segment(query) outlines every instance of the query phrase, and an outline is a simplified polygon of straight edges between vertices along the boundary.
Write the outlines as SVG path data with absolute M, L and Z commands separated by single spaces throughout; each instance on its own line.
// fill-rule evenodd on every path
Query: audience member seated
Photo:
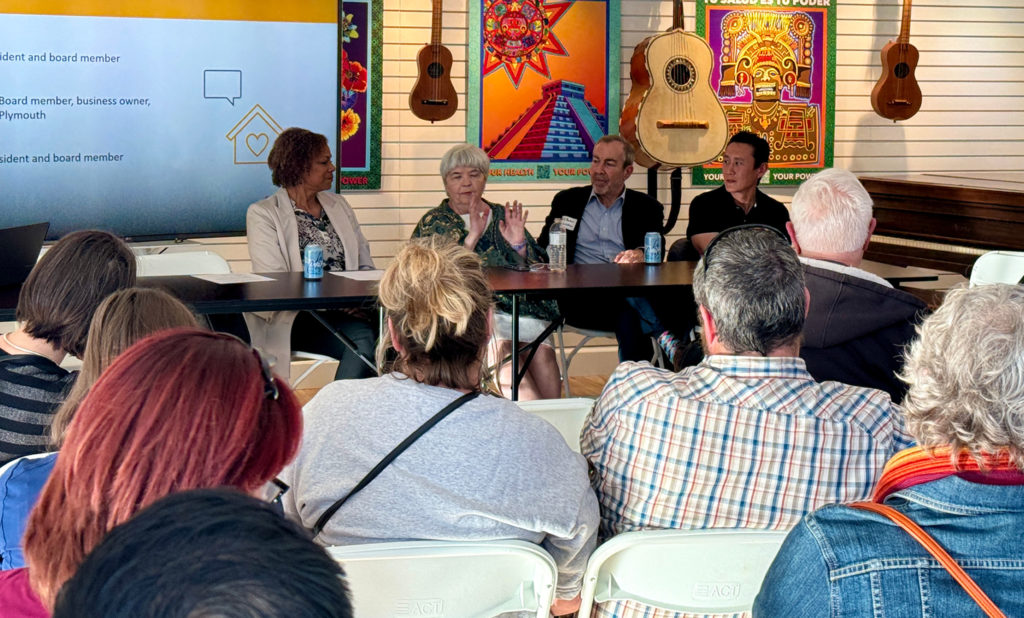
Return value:
M 141 509 L 169 493 L 194 488 L 228 486 L 255 493 L 293 457 L 301 437 L 301 408 L 287 384 L 273 376 L 259 354 L 232 336 L 190 329 L 177 329 L 155 334 L 130 347 L 107 368 L 85 396 L 70 426 L 53 471 L 29 517 L 24 539 L 24 552 L 28 567 L 0 572 L 0 602 L 5 618 L 46 617 L 60 588 L 105 534 Z
M 827 169 L 812 176 L 799 187 L 791 204 L 791 221 L 786 224 L 795 249 L 805 267 L 805 281 L 810 294 L 810 305 L 800 352 L 812 376 L 819 381 L 832 380 L 886 391 L 897 404 L 902 400 L 906 386 L 896 377 L 902 363 L 903 349 L 914 336 L 914 327 L 927 306 L 911 294 L 893 288 L 886 280 L 859 268 L 876 222 L 872 215 L 872 198 L 852 173 L 841 169 Z
M 485 350 L 489 338 L 492 295 L 478 257 L 463 246 L 425 238 L 402 247 L 380 281 L 379 300 L 387 315 L 387 327 L 377 351 L 382 377 L 334 382 L 323 388 L 304 408 L 305 432 L 300 453 L 280 477 L 293 488 L 282 497 L 286 514 L 314 532 L 316 540 L 325 546 L 397 540 L 479 540 L 520 539 L 537 543 L 550 553 L 559 567 L 554 614 L 576 611 L 585 563 L 594 547 L 598 516 L 596 499 L 588 483 L 586 462 L 570 449 L 554 427 L 504 399 L 480 393 Z M 351 493 L 396 446 L 418 431 L 426 431 L 357 493 Z M 450 413 L 430 428 L 427 421 L 446 409 Z
M 374 268 L 368 241 L 362 234 L 354 212 L 343 196 L 331 191 L 335 167 L 326 137 L 300 128 L 288 128 L 277 137 L 267 159 L 274 185 L 282 187 L 273 194 L 249 207 L 246 218 L 247 241 L 254 272 L 303 272 L 303 257 L 306 245 L 317 244 L 323 249 L 324 271 L 348 271 Z M 306 312 L 280 311 L 244 314 L 253 345 L 278 358 L 282 375 L 288 378 L 290 354 L 293 348 L 330 355 L 340 360 L 335 379 L 368 377 L 373 371 L 358 355 L 330 333 L 322 324 Z M 375 316 L 364 310 L 351 309 L 319 312 L 335 329 L 347 336 L 364 356 L 371 357 L 376 339 Z
M 482 149 L 468 144 L 458 144 L 449 150 L 441 160 L 441 174 L 448 197 L 422 217 L 412 233 L 413 238 L 437 235 L 446 237 L 477 253 L 486 267 L 518 267 L 548 260 L 546 254 L 525 228 L 527 213 L 517 200 L 504 206 L 486 201 L 482 196 L 489 174 L 490 159 Z M 549 341 L 545 341 L 538 349 L 521 383 L 519 394 L 520 399 L 550 399 L 560 397 L 560 374 L 554 350 Z M 527 299 L 520 303 L 519 342 L 533 342 L 559 315 L 555 302 L 548 300 Z M 494 315 L 494 330 L 498 345 L 493 356 L 495 360 L 507 358 L 511 352 L 511 296 L 498 293 L 496 300 L 498 310 Z M 499 383 L 503 390 L 510 392 L 512 373 L 510 364 L 503 362 Z
M 89 328 L 82 368 L 67 398 L 54 416 L 49 432 L 53 452 L 30 455 L 13 460 L 0 469 L 0 571 L 25 566 L 21 545 L 23 532 L 28 516 L 53 468 L 64 434 L 80 403 L 99 376 L 119 354 L 143 337 L 163 329 L 198 326 L 196 319 L 187 307 L 170 295 L 160 290 L 143 288 L 128 288 L 114 293 L 106 298 L 96 310 Z
M 241 493 L 222 489 L 200 489 L 177 493 L 161 499 L 112 530 L 88 556 L 58 594 L 53 618 L 186 618 L 204 616 L 228 618 L 347 618 L 353 615 L 340 566 L 297 525 L 281 517 L 271 506 Z
M 650 232 L 662 233 L 664 221 L 664 208 L 658 201 L 641 192 L 626 188 L 625 182 L 633 173 L 634 152 L 631 145 L 619 135 L 605 135 L 594 145 L 590 171 L 591 185 L 566 189 L 555 194 L 539 240 L 541 246 L 548 248 L 550 230 L 556 218 L 560 218 L 565 232 L 566 263 L 570 264 L 643 263 L 645 235 Z M 581 328 L 615 332 L 619 347 L 619 360 L 649 360 L 652 356 L 650 337 L 660 335 L 664 330 L 651 304 L 644 298 L 609 297 L 603 293 L 583 293 L 559 299 L 558 305 L 567 322 Z
M 632 530 L 650 528 L 732 528 L 787 529 L 801 517 L 820 505 L 868 497 L 890 455 L 909 444 L 895 407 L 884 392 L 832 382 L 817 383 L 798 356 L 807 296 L 801 265 L 787 238 L 775 229 L 758 225 L 728 229 L 709 245 L 694 274 L 694 292 L 698 305 L 707 357 L 699 364 L 676 373 L 643 363 L 624 363 L 615 370 L 583 429 L 580 446 L 596 472 L 593 483 L 601 506 L 601 538 Z M 600 606 L 600 615 L 666 616 L 675 614 L 630 603 Z
M 908 428 L 920 446 L 899 453 L 889 461 L 872 501 L 891 507 L 918 525 L 951 555 L 1005 616 L 1024 616 L 1024 547 L 1020 540 L 1020 527 L 1024 525 L 1024 327 L 1024 289 L 1014 285 L 993 285 L 950 291 L 941 307 L 918 328 L 920 337 L 911 344 L 901 376 L 910 385 L 902 406 Z M 983 615 L 978 606 L 916 539 L 885 516 L 847 506 L 831 505 L 806 516 L 789 534 L 765 579 L 753 609 L 756 616 L 954 616 Z
M 67 354 L 81 358 L 84 351 L 90 321 L 96 308 L 104 298 L 113 292 L 134 285 L 136 274 L 135 258 L 130 249 L 117 237 L 102 231 L 81 231 L 69 234 L 51 247 L 38 262 L 22 286 L 16 311 L 17 330 L 0 336 L 0 465 L 20 456 L 43 452 L 47 449 L 49 427 L 54 414 L 77 375 L 58 366 Z

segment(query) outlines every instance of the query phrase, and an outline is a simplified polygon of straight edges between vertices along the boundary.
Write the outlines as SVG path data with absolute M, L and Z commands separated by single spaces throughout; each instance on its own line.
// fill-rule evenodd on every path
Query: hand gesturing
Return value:
M 511 203 L 506 203 L 504 220 L 499 223 L 499 231 L 508 243 L 514 247 L 524 246 L 525 241 L 525 225 L 528 215 L 528 211 L 524 210 L 522 205 L 518 200 Z

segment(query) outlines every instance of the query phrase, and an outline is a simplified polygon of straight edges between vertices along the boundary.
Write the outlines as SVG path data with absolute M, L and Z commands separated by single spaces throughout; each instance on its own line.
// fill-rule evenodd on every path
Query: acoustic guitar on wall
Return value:
M 453 116 L 458 106 L 458 97 L 451 80 L 452 54 L 441 42 L 441 28 L 442 0 L 432 0 L 432 12 L 431 41 L 419 51 L 417 58 L 418 76 L 409 98 L 410 109 L 418 118 L 432 122 L 445 120 Z
M 673 2 L 673 27 L 667 32 L 648 37 L 635 48 L 631 61 L 632 88 L 620 118 L 620 134 L 633 144 L 638 153 L 638 163 L 647 167 L 658 164 L 668 167 L 694 166 L 713 160 L 724 150 L 728 137 L 726 114 L 709 82 L 713 64 L 713 54 L 709 45 L 697 35 L 685 31 L 682 0 Z
M 911 9 L 911 0 L 903 0 L 901 30 L 897 40 L 888 42 L 881 51 L 882 67 L 882 75 L 874 87 L 870 96 L 873 109 L 881 117 L 895 121 L 909 119 L 919 111 L 922 101 L 922 94 L 915 77 L 915 72 L 919 57 L 919 52 L 909 41 Z

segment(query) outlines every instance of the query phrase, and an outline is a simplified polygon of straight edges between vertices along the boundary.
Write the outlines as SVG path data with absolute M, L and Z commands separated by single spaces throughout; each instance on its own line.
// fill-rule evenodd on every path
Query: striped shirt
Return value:
M 901 414 L 885 392 L 833 382 L 816 383 L 800 358 L 778 357 L 710 356 L 697 366 L 674 373 L 642 363 L 625 362 L 615 370 L 582 431 L 581 450 L 596 469 L 594 485 L 601 507 L 601 535 L 604 539 L 620 532 L 648 528 L 731 528 L 790 529 L 807 513 L 823 505 L 869 498 L 889 456 L 913 443 L 903 428 Z M 634 604 L 605 604 L 596 615 L 660 617 L 679 615 Z
M 49 439 L 48 432 L 54 414 L 65 398 L 77 374 L 66 371 L 50 360 L 41 356 L 25 354 L 19 355 L 10 355 L 0 351 L 0 465 L 21 456 L 43 452 L 48 449 Z

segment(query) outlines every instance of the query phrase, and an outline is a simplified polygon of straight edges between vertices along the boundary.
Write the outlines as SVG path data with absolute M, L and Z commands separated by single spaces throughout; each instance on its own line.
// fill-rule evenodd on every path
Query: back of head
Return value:
M 51 427 L 51 441 L 58 446 L 78 406 L 92 385 L 117 356 L 139 340 L 161 330 L 182 327 L 199 327 L 198 322 L 193 314 L 183 303 L 162 290 L 135 287 L 117 291 L 106 298 L 97 308 L 91 321 L 81 370 L 70 393 L 54 417 Z
M 136 278 L 136 263 L 134 255 L 125 243 L 110 233 L 92 230 L 71 233 L 53 245 L 42 257 L 33 269 L 21 289 L 16 314 L 17 320 L 23 323 L 26 333 L 35 338 L 44 340 L 67 353 L 80 357 L 84 352 L 90 321 L 96 308 L 104 298 L 115 291 L 133 286 Z
M 53 614 L 55 618 L 179 618 L 215 616 L 223 618 L 348 618 L 353 615 L 339 565 L 298 526 L 277 514 L 269 505 L 235 491 L 206 489 L 177 493 L 161 499 L 109 533 L 60 591 Z
M 903 405 L 908 430 L 924 448 L 951 446 L 955 453 L 963 449 L 976 456 L 982 453 L 994 454 L 1007 449 L 1018 469 L 1024 471 L 1024 288 L 1017 285 L 995 284 L 951 290 L 938 310 L 922 322 L 918 329 L 919 338 L 910 345 L 901 377 L 909 386 Z
M 492 305 L 492 292 L 481 268 L 480 258 L 460 244 L 453 243 L 441 237 L 430 237 L 411 241 L 402 248 L 384 274 L 379 286 L 379 301 L 392 325 L 397 341 L 392 341 L 390 331 L 383 334 L 377 352 L 378 363 L 385 371 L 395 369 L 427 384 L 474 390 L 480 389 L 479 365 L 490 333 L 489 312 Z M 385 361 L 390 349 L 398 350 L 398 359 L 391 364 Z
M 697 303 L 705 307 L 713 318 L 719 339 L 735 354 L 753 352 L 766 355 L 779 348 L 799 342 L 805 318 L 805 293 L 803 268 L 793 249 L 777 230 L 758 225 L 749 227 L 743 226 L 723 231 L 709 246 L 694 273 L 693 289 Z
M 770 147 L 767 141 L 754 133 L 749 131 L 739 131 L 730 138 L 729 144 L 736 143 L 747 144 L 753 148 L 754 160 L 755 168 L 763 164 L 768 162 L 770 157 Z
M 252 349 L 233 336 L 192 329 L 164 330 L 137 343 L 115 359 L 88 392 L 71 423 L 53 471 L 26 526 L 24 548 L 33 587 L 46 604 L 52 602 L 55 591 L 106 532 L 129 518 L 139 509 L 172 492 L 201 487 L 231 486 L 250 492 L 267 482 L 294 456 L 301 434 L 301 408 L 288 386 L 264 370 L 259 357 Z
M 832 168 L 816 173 L 801 184 L 793 198 L 790 209 L 791 220 L 801 248 L 820 254 L 835 254 L 856 251 L 862 248 L 867 241 L 872 217 L 872 199 L 853 173 L 847 170 Z

